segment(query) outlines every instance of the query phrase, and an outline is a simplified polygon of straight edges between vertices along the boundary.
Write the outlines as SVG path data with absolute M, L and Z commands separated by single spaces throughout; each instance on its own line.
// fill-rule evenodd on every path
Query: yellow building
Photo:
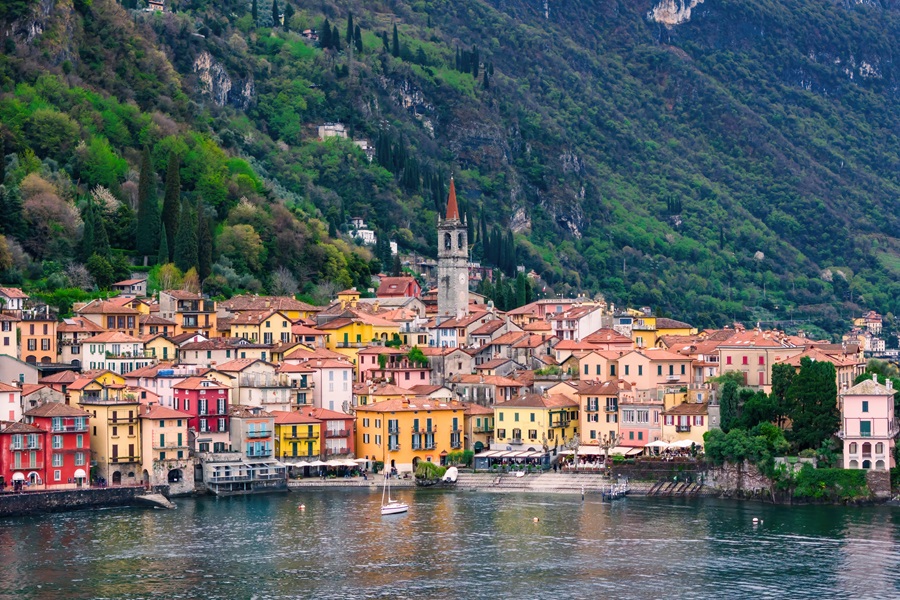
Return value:
M 618 421 L 619 385 L 617 381 L 608 381 L 601 383 L 588 383 L 580 387 L 578 394 L 581 411 L 580 415 L 581 439 L 583 443 L 596 443 L 604 439 L 616 440 L 619 433 Z
M 395 399 L 378 402 L 356 408 L 357 435 L 356 446 L 356 456 L 373 461 L 382 461 L 386 468 L 396 467 L 400 472 L 413 472 L 420 461 L 428 461 L 439 465 L 447 454 L 462 449 L 465 418 L 465 412 L 469 405 L 453 401 L 443 402 L 421 397 L 412 397 L 407 399 Z
M 686 323 L 672 319 L 641 314 L 635 317 L 632 327 L 632 338 L 636 346 L 640 348 L 647 348 L 656 346 L 657 341 L 661 336 L 676 335 L 693 335 L 697 333 L 697 329 Z
M 401 327 L 398 323 L 360 312 L 352 317 L 340 317 L 318 326 L 317 329 L 329 335 L 326 339 L 326 348 L 337 352 L 345 356 L 356 364 L 358 351 L 376 341 L 385 342 L 392 339 L 395 334 L 399 335 Z
M 684 440 L 689 440 L 702 447 L 703 443 L 703 436 L 709 429 L 708 403 L 704 402 L 683 402 L 665 411 L 661 415 L 662 427 L 660 439 L 668 443 L 678 442 Z
M 161 333 L 145 335 L 140 338 L 144 343 L 145 353 L 156 358 L 163 361 L 174 360 L 176 356 L 177 346 L 167 337 Z
M 104 478 L 110 485 L 128 484 L 133 485 L 141 483 L 143 470 L 141 442 L 141 416 L 142 408 L 139 399 L 130 394 L 118 394 L 118 386 L 106 386 L 108 393 L 94 393 L 93 386 L 88 386 L 81 395 L 79 406 L 92 415 L 90 423 L 92 428 L 91 433 L 92 477 Z
M 494 429 L 494 413 L 493 409 L 476 404 L 469 404 L 465 411 L 465 435 L 464 446 L 466 450 L 471 450 L 477 453 L 490 446 L 492 442 Z
M 286 464 L 296 463 L 301 460 L 313 461 L 318 459 L 320 452 L 321 422 L 313 417 L 297 412 L 274 411 L 270 412 L 275 416 L 274 426 L 275 432 L 275 458 Z
M 112 398 L 117 399 L 125 393 L 125 377 L 111 371 L 104 371 L 97 371 L 82 375 L 67 386 L 66 391 L 69 403 L 73 405 L 79 404 L 83 398 L 90 399 L 104 399 Z
M 560 394 L 530 394 L 516 397 L 508 401 L 494 405 L 494 438 L 497 446 L 503 447 L 508 445 L 513 446 L 515 450 L 529 450 L 540 451 L 544 443 L 549 448 L 560 446 L 571 440 L 579 431 L 579 405 L 577 401 Z
M 218 303 L 217 307 L 227 314 L 236 316 L 249 311 L 257 311 L 276 310 L 287 316 L 293 322 L 314 318 L 321 308 L 297 300 L 289 296 L 271 296 L 239 295 Z
M 292 323 L 289 317 L 280 311 L 272 310 L 264 310 L 262 311 L 250 311 L 244 312 L 233 318 L 230 323 L 230 337 L 245 339 L 255 343 L 272 344 L 287 343 L 291 341 L 292 335 L 291 331 Z

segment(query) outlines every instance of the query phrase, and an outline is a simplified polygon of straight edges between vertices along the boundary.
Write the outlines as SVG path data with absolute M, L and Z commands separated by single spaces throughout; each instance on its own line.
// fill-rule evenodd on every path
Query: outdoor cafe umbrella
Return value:
M 317 460 L 312 462 L 307 466 L 313 467 L 317 467 L 330 466 L 326 462 L 319 460 Z
M 646 447 L 651 448 L 659 448 L 663 449 L 671 447 L 667 442 L 660 440 L 656 440 L 656 441 L 646 444 L 645 448 Z
M 684 449 L 688 448 L 697 443 L 693 441 L 688 439 L 685 439 L 675 442 L 670 445 L 671 448 L 677 448 Z M 699 445 L 701 444 L 696 444 Z

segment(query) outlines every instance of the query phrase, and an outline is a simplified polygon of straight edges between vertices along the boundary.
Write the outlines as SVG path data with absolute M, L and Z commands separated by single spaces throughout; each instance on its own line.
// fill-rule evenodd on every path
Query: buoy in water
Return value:
M 306 508 L 304 504 L 302 504 L 298 506 L 298 510 L 303 511 L 305 511 Z
M 538 517 L 534 517 L 533 520 L 534 523 L 537 523 L 541 520 Z
M 756 524 L 760 522 L 761 521 L 757 518 L 755 516 L 752 520 L 753 523 Z

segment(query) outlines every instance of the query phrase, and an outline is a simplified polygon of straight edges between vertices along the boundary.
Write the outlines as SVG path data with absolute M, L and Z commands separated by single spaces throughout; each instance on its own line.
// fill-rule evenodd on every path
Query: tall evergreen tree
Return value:
M 354 30 L 353 15 L 351 10 L 348 14 L 346 32 L 346 42 L 348 45 L 354 42 Z
M 363 44 L 361 34 L 361 28 L 357 25 L 355 26 L 354 39 L 355 47 L 357 54 L 361 54 L 363 51 Z
M 146 263 L 147 257 L 151 256 L 158 250 L 159 230 L 159 210 L 156 195 L 155 175 L 152 170 L 149 148 L 145 146 L 142 153 L 138 192 L 138 204 L 136 242 L 138 255 L 143 256 Z
M 89 197 L 86 206 L 82 215 L 83 224 L 83 232 L 81 244 L 81 252 L 82 258 L 85 262 L 94 252 L 95 243 L 94 226 L 94 217 L 92 204 Z
M 399 253 L 394 255 L 393 255 L 391 271 L 391 274 L 393 277 L 397 277 L 401 275 L 402 268 Z
M 326 17 L 321 28 L 320 39 L 320 45 L 322 49 L 328 49 L 332 46 L 331 37 L 332 33 L 331 26 L 329 21 Z
M 288 3 L 285 6 L 284 12 L 283 27 L 285 31 L 290 31 L 290 23 L 295 13 L 295 11 L 292 6 L 292 5 Z
M 198 205 L 197 212 L 197 217 L 198 261 L 198 272 L 201 283 L 211 274 L 212 264 L 213 238 L 210 223 L 205 205 L 201 201 Z
M 258 0 L 252 0 L 251 10 L 251 14 L 253 21 L 254 25 L 258 25 Z
M 0 131 L 0 186 L 4 183 L 6 175 L 5 144 L 5 140 L 2 135 L 2 131 Z
M 826 361 L 813 361 L 808 356 L 801 359 L 800 369 L 795 376 L 787 392 L 787 399 L 792 405 L 791 417 L 792 425 L 790 438 L 802 449 L 817 449 L 827 440 L 836 434 L 840 427 L 840 416 L 837 406 L 837 395 L 836 372 L 833 364 Z
M 386 31 L 382 31 L 381 36 L 383 44 L 383 51 L 385 52 L 389 52 L 390 50 L 387 33 Z
M 103 216 L 103 211 L 99 206 L 93 211 L 94 245 L 94 250 L 92 254 L 96 254 L 103 257 L 108 258 L 110 253 L 110 243 Z
M 484 89 L 486 90 L 490 89 L 490 83 L 487 70 L 484 70 L 483 75 L 483 80 L 482 84 Z
M 516 277 L 516 306 L 513 308 L 517 308 L 523 306 L 527 303 L 526 294 L 526 279 L 524 273 L 518 273 Z
M 192 268 L 196 268 L 198 264 L 198 249 L 197 220 L 194 212 L 187 201 L 183 201 L 182 206 L 181 215 L 179 220 L 175 242 L 174 263 L 183 273 Z
M 720 412 L 720 426 L 722 430 L 727 433 L 732 428 L 737 425 L 739 418 L 739 385 L 732 379 L 728 379 L 721 385 Z
M 18 187 L 12 186 L 7 186 L 0 183 L 0 216 L 0 233 L 17 237 L 21 237 L 25 232 L 25 226 L 22 202 Z
M 336 25 L 332 28 L 331 42 L 332 48 L 337 51 L 341 51 L 341 38 L 340 33 Z
M 172 262 L 172 253 L 175 247 L 174 241 L 175 233 L 178 228 L 178 221 L 181 208 L 180 171 L 180 159 L 174 152 L 170 152 L 167 165 L 163 206 L 162 210 L 161 221 L 165 226 L 169 256 L 165 262 Z
M 459 46 L 456 47 L 455 65 L 455 69 L 458 71 L 462 70 L 461 69 L 461 59 Z
M 160 228 L 160 235 L 159 246 L 157 256 L 157 264 L 162 265 L 168 263 L 169 261 L 168 236 L 166 230 L 166 225 L 163 223 Z
M 397 27 L 395 22 L 393 28 L 393 35 L 392 54 L 395 58 L 400 56 L 400 48 L 398 32 Z
M 471 65 L 473 78 L 477 81 L 479 73 L 479 62 L 480 62 L 478 49 L 477 46 L 473 46 L 472 55 L 472 61 Z
M 278 27 L 280 24 L 280 12 L 278 8 L 277 0 L 273 0 L 272 9 L 273 27 Z

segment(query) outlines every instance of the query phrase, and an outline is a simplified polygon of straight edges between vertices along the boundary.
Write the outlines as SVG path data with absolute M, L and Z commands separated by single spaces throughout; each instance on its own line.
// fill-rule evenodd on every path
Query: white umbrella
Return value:
M 345 466 L 343 462 L 344 461 L 334 459 L 330 460 L 325 463 L 326 466 L 334 467 Z
M 17 472 L 13 474 L 12 479 L 14 481 L 23 481 L 25 480 L 25 476 L 22 472 Z
M 651 448 L 667 448 L 671 446 L 666 442 L 661 440 L 656 440 L 656 441 L 646 444 L 645 448 L 646 447 Z
M 342 464 L 342 466 L 351 467 L 356 467 L 357 465 L 356 461 L 351 459 L 344 459 L 346 460 L 341 460 L 337 462 L 343 463 Z
M 365 463 L 369 462 L 369 459 L 363 458 L 359 458 L 354 460 L 354 463 Z
M 311 465 L 307 461 L 301 460 L 295 463 L 292 463 L 291 462 L 292 466 L 299 467 L 304 467 L 309 466 Z
M 670 447 L 675 448 L 688 448 L 697 443 L 693 441 L 688 439 L 684 439 L 679 441 L 678 441 L 671 444 Z M 699 445 L 701 444 L 696 444 Z
M 312 462 L 307 466 L 316 467 L 329 466 L 328 463 L 324 462 L 320 460 L 317 460 Z

